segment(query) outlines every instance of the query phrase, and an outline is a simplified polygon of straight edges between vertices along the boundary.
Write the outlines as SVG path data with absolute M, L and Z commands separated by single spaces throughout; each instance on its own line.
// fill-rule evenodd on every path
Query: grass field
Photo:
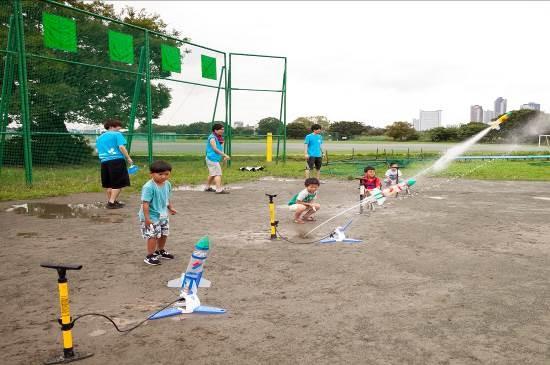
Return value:
M 0 194 L 0 200 L 16 200 L 64 195 L 81 192 L 97 192 L 101 191 L 98 163 L 92 163 L 88 165 L 75 167 L 66 166 L 54 168 L 33 168 L 33 186 L 29 187 L 24 184 L 24 170 L 20 168 L 5 168 L 1 169 L 2 187 Z M 550 181 L 550 161 L 515 161 L 488 160 L 484 161 L 455 162 L 446 170 L 436 176 L 443 177 L 459 177 L 468 179 Z M 241 181 L 250 181 L 265 176 L 274 176 L 300 178 L 304 176 L 304 163 L 301 156 L 290 156 L 286 163 L 273 163 L 267 164 L 259 158 L 235 157 L 230 168 L 224 168 L 224 182 L 229 184 Z M 173 166 L 172 182 L 176 185 L 195 185 L 204 183 L 207 172 L 202 156 L 166 157 Z M 358 175 L 362 168 L 361 164 L 347 164 L 337 167 L 323 168 L 323 176 L 331 176 L 338 179 L 349 179 Z M 149 177 L 145 159 L 135 159 L 141 169 L 132 179 L 132 186 L 124 190 L 127 192 L 137 192 Z M 405 176 L 411 176 L 428 166 L 433 160 L 412 163 L 402 170 Z M 241 172 L 238 167 L 264 165 L 267 169 L 257 172 Z M 377 175 L 382 175 L 385 171 L 380 167 Z

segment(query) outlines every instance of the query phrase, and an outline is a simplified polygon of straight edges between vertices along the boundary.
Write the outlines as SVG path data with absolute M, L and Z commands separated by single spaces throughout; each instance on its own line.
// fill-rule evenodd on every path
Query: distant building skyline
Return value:
M 490 110 L 485 110 L 483 113 L 483 122 L 485 123 L 489 123 L 495 118 L 495 114 L 494 111 Z
M 419 117 L 416 130 L 423 131 L 435 128 L 441 126 L 442 116 L 442 110 L 428 111 L 420 110 Z
M 470 122 L 482 122 L 483 120 L 483 109 L 481 105 L 472 105 L 470 108 Z
M 540 104 L 534 102 L 530 102 L 526 104 L 522 104 L 520 107 L 520 109 L 526 109 L 540 111 Z
M 506 113 L 507 109 L 507 99 L 501 98 L 503 97 L 499 97 L 495 100 L 494 105 L 495 118 L 496 117 Z

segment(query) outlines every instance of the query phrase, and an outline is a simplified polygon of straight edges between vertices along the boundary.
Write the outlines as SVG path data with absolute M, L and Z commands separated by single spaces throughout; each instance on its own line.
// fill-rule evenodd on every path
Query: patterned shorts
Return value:
M 141 230 L 142 236 L 145 240 L 152 238 L 159 238 L 162 236 L 169 236 L 169 222 L 166 220 L 162 220 L 154 223 L 147 227 L 144 222 L 141 222 Z

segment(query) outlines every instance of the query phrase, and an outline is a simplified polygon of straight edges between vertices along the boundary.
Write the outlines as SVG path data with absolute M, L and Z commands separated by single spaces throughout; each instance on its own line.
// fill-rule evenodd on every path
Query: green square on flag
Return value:
M 201 59 L 202 77 L 205 78 L 215 80 L 217 79 L 217 77 L 216 58 L 211 57 L 203 55 L 201 55 Z
M 109 42 L 109 55 L 111 60 L 121 62 L 128 64 L 134 64 L 134 58 L 133 37 L 127 34 L 109 30 L 108 36 Z
M 44 32 L 44 43 L 46 47 L 72 52 L 77 52 L 76 23 L 73 19 L 68 18 L 55 15 L 49 13 L 43 12 L 42 17 Z
M 165 44 L 161 44 L 161 66 L 163 71 L 170 72 L 174 72 L 181 73 L 181 63 L 180 52 L 179 48 L 171 46 Z

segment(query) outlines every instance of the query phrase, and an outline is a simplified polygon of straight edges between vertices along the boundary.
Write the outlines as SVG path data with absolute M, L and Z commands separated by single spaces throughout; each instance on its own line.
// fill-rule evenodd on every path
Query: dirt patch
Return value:
M 0 348 L 10 364 L 38 363 L 61 352 L 56 272 L 39 267 L 40 262 L 49 261 L 83 264 L 82 271 L 68 273 L 72 316 L 94 311 L 112 316 L 121 327 L 133 325 L 175 297 L 176 293 L 164 285 L 184 270 L 195 240 L 208 233 L 213 245 L 204 276 L 214 282 L 211 288 L 200 290 L 203 304 L 227 308 L 227 315 L 180 317 L 149 322 L 128 335 L 119 335 L 104 318 L 82 318 L 73 330 L 76 347 L 96 354 L 81 364 L 180 364 L 184 363 L 233 364 L 283 363 L 430 364 L 548 364 L 550 360 L 550 201 L 533 198 L 548 195 L 550 183 L 424 180 L 417 183 L 415 197 L 389 200 L 385 207 L 359 216 L 356 209 L 315 232 L 317 238 L 354 217 L 349 236 L 364 239 L 364 243 L 353 245 L 294 244 L 269 240 L 267 193 L 276 194 L 277 217 L 281 232 L 293 240 L 306 241 L 299 236 L 313 227 L 312 223 L 299 226 L 292 224 L 285 203 L 302 188 L 302 182 L 268 179 L 246 184 L 225 196 L 196 191 L 175 191 L 172 203 L 180 213 L 172 218 L 168 247 L 177 257 L 156 268 L 142 263 L 145 250 L 137 225 L 138 195 L 124 195 L 127 207 L 117 210 L 98 209 L 97 218 L 47 219 L 4 211 L 12 205 L 26 202 L 5 202 L 0 205 L 2 240 L 0 279 Z M 317 215 L 317 223 L 358 202 L 357 182 L 329 181 L 320 188 L 321 209 Z M 44 199 L 39 201 L 60 204 L 90 204 L 104 199 L 101 193 Z

